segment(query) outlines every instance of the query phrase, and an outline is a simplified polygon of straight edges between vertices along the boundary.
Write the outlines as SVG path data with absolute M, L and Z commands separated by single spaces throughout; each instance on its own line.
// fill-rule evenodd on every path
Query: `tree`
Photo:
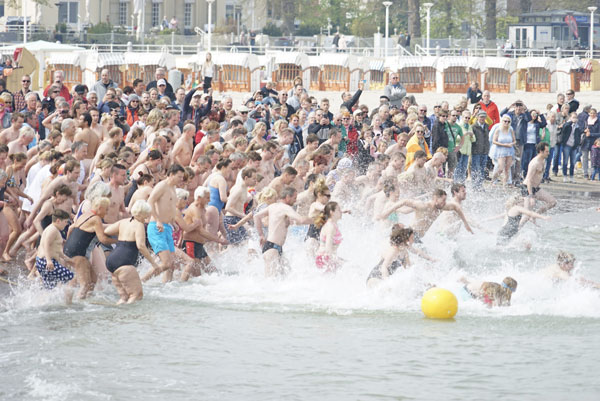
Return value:
M 488 40 L 494 40 L 497 38 L 496 27 L 497 22 L 496 17 L 496 0 L 485 0 L 485 38 Z
M 412 37 L 421 37 L 420 10 L 420 0 L 408 0 L 408 31 Z

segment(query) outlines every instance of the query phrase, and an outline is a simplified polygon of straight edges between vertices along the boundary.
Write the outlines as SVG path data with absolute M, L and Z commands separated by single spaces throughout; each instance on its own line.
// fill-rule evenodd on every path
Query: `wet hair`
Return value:
M 283 173 L 288 175 L 297 176 L 297 174 L 298 174 L 296 169 L 290 166 L 287 166 L 283 171 Z
M 313 191 L 315 198 L 316 196 L 325 194 L 326 192 L 330 192 L 329 188 L 326 184 L 325 179 L 321 176 L 317 176 L 318 178 L 316 179 Z
M 86 112 L 81 115 L 82 116 L 84 121 L 87 123 L 87 124 L 89 128 L 92 124 L 92 119 L 93 121 L 91 114 L 88 112 Z
M 414 154 L 414 160 L 425 157 L 427 157 L 427 154 L 422 150 L 417 150 Z M 403 153 L 399 152 L 397 152 L 401 154 Z
M 488 303 L 489 306 L 509 306 L 510 304 L 512 293 L 517 289 L 517 281 L 510 277 L 506 277 L 501 284 L 490 282 L 484 282 L 481 286 L 481 293 L 484 298 L 484 301 Z
M 446 196 L 447 196 L 446 192 L 442 189 L 438 189 L 440 188 L 436 189 L 435 189 L 433 193 L 433 196 L 439 198 Z
M 386 197 L 389 197 L 396 189 L 396 179 L 392 178 L 388 178 L 384 180 L 383 185 L 383 191 Z
M 457 193 L 463 188 L 465 188 L 465 185 L 461 183 L 454 183 L 451 187 L 451 194 L 453 195 Z
M 52 222 L 56 222 L 59 220 L 66 220 L 70 218 L 69 214 L 65 211 L 61 209 L 55 209 L 52 214 Z
M 305 180 L 305 189 L 309 189 L 308 188 L 312 182 L 313 184 L 318 179 L 319 175 L 313 173 L 313 174 L 308 175 Z
M 546 142 L 540 142 L 536 145 L 536 149 L 537 153 L 541 153 L 545 151 L 548 147 L 549 149 L 549 144 Z
M 175 175 L 179 172 L 181 172 L 185 174 L 185 170 L 181 165 L 177 164 L 174 164 L 170 166 L 167 172 L 167 176 Z
M 256 173 L 256 169 L 251 167 L 247 168 L 244 168 L 241 173 L 242 180 L 243 179 L 250 177 L 254 174 Z
M 322 212 L 315 218 L 314 223 L 315 227 L 318 229 L 322 228 L 322 227 L 333 214 L 337 209 L 339 207 L 337 202 L 331 201 L 325 205 L 325 206 Z
M 232 162 L 230 159 L 225 159 L 221 158 L 217 163 L 216 166 L 217 170 L 220 170 L 229 166 Z
M 409 227 L 405 227 L 400 224 L 394 224 L 391 231 L 390 237 L 390 241 L 391 245 L 396 246 L 407 244 L 410 238 L 410 236 L 414 234 L 414 230 Z
M 150 214 L 151 212 L 151 208 L 147 201 L 140 199 L 138 199 L 134 204 L 131 209 L 131 215 L 135 217 L 141 214 Z
M 560 250 L 557 256 L 557 260 L 558 264 L 574 263 L 575 261 L 575 256 L 571 253 L 564 251 Z
M 150 150 L 148 153 L 148 159 L 151 160 L 158 160 L 163 159 L 163 156 L 161 152 L 157 150 Z

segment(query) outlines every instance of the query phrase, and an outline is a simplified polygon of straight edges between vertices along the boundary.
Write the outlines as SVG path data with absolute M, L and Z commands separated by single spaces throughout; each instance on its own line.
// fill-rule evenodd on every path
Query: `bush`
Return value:
M 176 34 L 177 30 L 175 29 L 163 29 L 158 32 L 158 35 L 162 35 L 164 36 L 171 35 L 174 31 Z
M 298 29 L 296 34 L 299 36 L 311 36 L 315 35 L 320 34 L 320 26 L 315 24 L 311 24 L 301 23 Z
M 111 33 L 113 28 L 111 24 L 104 22 L 100 22 L 100 23 L 93 25 L 92 26 L 88 28 L 88 33 L 93 34 L 102 34 Z
M 282 30 L 272 22 L 270 22 L 262 29 L 262 33 L 273 37 L 281 37 L 283 34 Z

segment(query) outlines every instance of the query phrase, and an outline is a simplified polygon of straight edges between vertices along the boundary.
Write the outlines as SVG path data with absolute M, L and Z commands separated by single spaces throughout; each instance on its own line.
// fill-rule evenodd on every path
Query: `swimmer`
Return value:
M 404 227 L 396 223 L 392 228 L 390 238 L 390 242 L 384 251 L 381 259 L 377 265 L 373 268 L 367 279 L 367 287 L 374 287 L 395 273 L 398 268 L 408 268 L 411 264 L 409 259 L 408 250 L 412 245 L 415 238 L 413 229 Z
M 216 165 L 216 171 L 207 178 L 204 184 L 210 190 L 210 201 L 208 204 L 206 211 L 207 222 L 206 229 L 215 235 L 220 231 L 224 237 L 227 234 L 223 225 L 223 210 L 228 200 L 228 186 L 225 177 L 231 173 L 231 160 L 227 159 L 221 159 Z
M 138 273 L 136 269 L 138 262 L 138 257 L 140 253 L 148 260 L 153 267 L 157 269 L 158 266 L 146 246 L 146 233 L 145 222 L 150 217 L 151 211 L 150 205 L 145 200 L 139 200 L 131 207 L 131 213 L 133 217 L 121 220 L 108 226 L 105 231 L 107 235 L 118 235 L 118 241 L 114 249 L 108 256 L 106 260 L 106 267 L 111 272 L 112 278 L 112 282 L 121 297 L 116 304 L 132 303 L 142 299 L 143 295 L 142 284 Z
M 292 207 L 296 201 L 297 193 L 295 189 L 291 187 L 287 187 L 282 189 L 279 202 L 272 204 L 265 209 L 255 214 L 254 219 L 255 226 L 258 232 L 265 262 L 265 276 L 271 277 L 284 271 L 287 264 L 283 256 L 283 248 L 287 235 L 287 229 L 291 222 L 298 224 L 308 224 L 312 222 L 312 219 L 299 215 Z M 265 238 L 263 231 L 263 226 L 262 219 L 268 216 L 268 236 Z
M 337 249 L 342 241 L 342 235 L 338 226 L 338 222 L 342 216 L 342 211 L 340 206 L 335 202 L 330 201 L 325 206 L 323 210 L 315 220 L 314 226 L 320 230 L 319 247 L 316 254 L 316 264 L 317 268 L 330 272 L 335 272 L 341 265 L 342 259 L 337 256 Z
M 557 262 L 542 270 L 542 274 L 556 283 L 570 280 L 573 276 L 573 272 L 575 265 L 576 258 L 573 254 L 564 251 L 560 251 L 557 256 Z M 576 279 L 583 285 L 598 289 L 600 289 L 600 283 L 596 282 L 580 277 Z
M 526 220 L 522 219 L 524 215 L 535 219 L 537 218 L 547 220 L 551 217 L 541 215 L 541 214 L 534 212 L 520 205 L 522 204 L 522 197 L 519 195 L 515 195 L 506 202 L 506 211 L 504 215 L 505 219 L 503 226 L 498 233 L 497 242 L 498 245 L 505 244 L 517 234 L 521 227 L 525 224 Z
M 68 213 L 60 209 L 56 209 L 52 215 L 52 222 L 42 233 L 39 247 L 36 256 L 36 268 L 39 273 L 45 288 L 50 290 L 59 286 L 64 293 L 67 304 L 71 304 L 73 294 L 70 289 L 61 285 L 70 281 L 74 278 L 74 274 L 62 264 L 68 264 L 72 261 L 63 253 L 62 249 L 63 239 L 61 233 L 65 228 L 69 221 L 69 217 Z
M 523 183 L 520 187 L 522 194 L 525 198 L 525 207 L 532 210 L 536 200 L 544 201 L 544 206 L 540 207 L 537 213 L 541 214 L 556 206 L 557 201 L 551 194 L 540 187 L 545 169 L 547 159 L 549 155 L 549 145 L 545 142 L 541 142 L 536 145 L 536 149 L 538 153 L 530 162 L 528 166 L 527 174 Z
M 99 242 L 108 245 L 117 242 L 105 234 L 103 224 L 103 219 L 107 212 L 110 203 L 110 199 L 103 197 L 99 197 L 92 202 L 91 211 L 83 214 L 78 217 L 70 227 L 64 247 L 64 254 L 71 259 L 80 287 L 78 295 L 80 299 L 86 298 L 89 292 L 93 290 L 97 280 L 96 274 L 92 268 L 89 260 L 93 249 L 96 246 L 92 242 L 96 236 Z
M 464 289 L 472 298 L 480 300 L 489 307 L 496 306 L 510 306 L 511 298 L 512 294 L 517 290 L 517 281 L 510 277 L 504 278 L 501 284 L 493 282 L 470 282 L 464 277 L 460 280 L 464 285 Z

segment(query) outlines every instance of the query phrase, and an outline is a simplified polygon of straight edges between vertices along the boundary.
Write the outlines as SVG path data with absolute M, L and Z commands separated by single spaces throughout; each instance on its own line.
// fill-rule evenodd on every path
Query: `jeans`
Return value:
M 452 178 L 455 169 L 458 161 L 457 159 L 457 155 L 454 151 L 448 152 L 447 160 L 447 164 L 446 177 L 448 178 Z
M 454 181 L 458 183 L 464 183 L 466 179 L 468 166 L 469 156 L 470 155 L 467 155 L 461 154 L 457 164 L 456 169 L 454 175 Z
M 534 144 L 526 143 L 523 148 L 523 152 L 521 156 L 521 169 L 523 173 L 523 177 L 526 177 L 528 169 L 528 165 L 535 155 L 535 148 L 536 144 Z
M 550 170 L 554 157 L 555 151 L 555 147 L 551 147 L 553 148 L 550 148 L 550 152 L 548 157 L 546 160 L 546 165 L 543 177 L 544 179 L 548 179 Z
M 553 160 L 552 169 L 555 175 L 557 175 L 558 171 L 559 164 L 561 164 L 561 158 L 563 151 L 563 145 L 561 144 L 556 144 L 554 148 L 554 155 Z
M 484 154 L 480 154 L 478 155 L 472 155 L 471 166 L 471 171 L 473 184 L 475 188 L 481 188 L 484 178 L 485 173 L 485 169 L 487 164 L 488 155 Z
M 567 145 L 563 145 L 563 161 L 562 168 L 563 176 L 566 177 L 567 175 L 567 162 L 569 165 L 569 177 L 573 177 L 574 173 L 575 163 L 577 148 Z
M 583 168 L 584 176 L 588 177 L 589 162 L 590 150 L 586 149 L 581 149 L 581 160 Z
M 594 167 L 593 170 L 593 172 L 590 179 L 592 180 L 596 179 L 595 178 L 597 174 L 600 181 L 600 167 Z

